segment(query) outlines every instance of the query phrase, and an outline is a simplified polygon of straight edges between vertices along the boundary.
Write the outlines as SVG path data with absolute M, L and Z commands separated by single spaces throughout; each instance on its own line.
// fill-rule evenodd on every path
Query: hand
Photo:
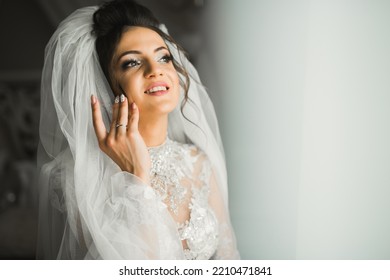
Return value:
M 139 110 L 135 103 L 129 104 L 128 99 L 123 95 L 117 97 L 113 107 L 113 114 L 109 132 L 108 133 L 103 122 L 100 108 L 100 104 L 97 98 L 92 95 L 91 97 L 92 113 L 94 129 L 97 137 L 100 149 L 105 153 L 120 167 L 122 171 L 127 171 L 141 178 L 145 183 L 150 184 L 150 179 L 149 174 L 151 166 L 151 162 L 149 152 L 143 139 L 138 130 L 139 114 Z

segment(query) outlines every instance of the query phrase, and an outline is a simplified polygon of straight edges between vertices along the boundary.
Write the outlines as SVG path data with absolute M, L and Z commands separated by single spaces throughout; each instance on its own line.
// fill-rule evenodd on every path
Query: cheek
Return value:
M 129 74 L 124 76 L 123 76 L 121 80 L 121 85 L 127 97 L 130 101 L 137 101 L 140 97 L 140 83 L 141 85 L 139 78 L 138 80 L 136 75 L 134 75 Z
M 170 76 L 171 76 L 172 84 L 174 85 L 175 89 L 180 92 L 180 87 L 179 76 L 176 70 L 175 69 L 171 71 Z

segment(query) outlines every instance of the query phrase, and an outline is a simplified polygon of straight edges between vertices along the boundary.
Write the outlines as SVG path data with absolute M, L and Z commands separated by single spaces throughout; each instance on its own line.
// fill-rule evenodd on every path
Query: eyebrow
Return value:
M 118 63 L 120 59 L 124 56 L 130 54 L 142 54 L 142 52 L 137 50 L 129 50 L 124 52 L 118 57 L 117 61 Z M 154 50 L 154 53 L 159 52 L 161 50 L 167 50 L 169 51 L 166 47 L 162 46 L 159 47 Z

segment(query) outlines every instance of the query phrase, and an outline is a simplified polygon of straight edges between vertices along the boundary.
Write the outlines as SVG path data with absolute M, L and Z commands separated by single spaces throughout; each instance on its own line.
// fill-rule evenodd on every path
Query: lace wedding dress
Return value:
M 216 213 L 220 215 L 224 212 L 223 205 L 218 199 L 216 191 L 212 177 L 211 166 L 205 154 L 198 149 L 194 145 L 183 144 L 167 139 L 165 143 L 159 147 L 149 148 L 152 160 L 151 179 L 151 185 L 158 195 L 159 199 L 166 204 L 172 217 L 176 222 L 180 238 L 182 242 L 186 259 L 234 258 L 237 258 L 237 252 L 235 251 L 233 237 L 223 216 L 217 218 Z

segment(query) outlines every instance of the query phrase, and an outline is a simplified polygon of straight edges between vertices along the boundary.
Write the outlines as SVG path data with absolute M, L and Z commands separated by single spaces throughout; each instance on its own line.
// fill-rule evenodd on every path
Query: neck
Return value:
M 161 116 L 151 119 L 147 119 L 140 118 L 139 123 L 139 131 L 147 147 L 151 147 L 158 146 L 165 142 L 167 136 L 168 122 L 168 115 L 163 115 L 165 116 Z

